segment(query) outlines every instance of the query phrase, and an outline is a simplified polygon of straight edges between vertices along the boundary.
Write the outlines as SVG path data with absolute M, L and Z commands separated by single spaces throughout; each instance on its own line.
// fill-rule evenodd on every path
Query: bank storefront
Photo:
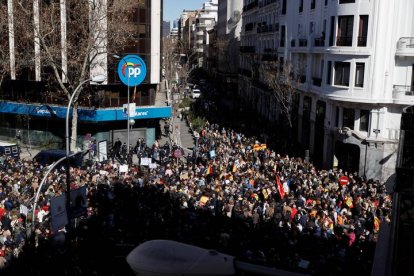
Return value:
M 4 139 L 15 138 L 18 131 L 20 131 L 23 142 L 35 145 L 40 145 L 54 147 L 61 147 L 63 144 L 65 133 L 66 106 L 59 106 L 29 103 L 31 104 L 2 101 L 0 101 L 0 136 Z M 104 108 L 99 109 L 78 107 L 78 141 L 79 145 L 83 144 L 84 137 L 94 137 L 96 141 L 107 140 L 110 144 L 116 136 L 126 143 L 127 129 L 127 116 L 122 107 Z M 130 133 L 130 143 L 134 145 L 138 138 L 144 138 L 148 144 L 152 144 L 159 135 L 159 120 L 171 116 L 172 111 L 170 106 L 146 106 L 136 108 L 136 115 L 129 117 L 136 122 L 131 126 Z

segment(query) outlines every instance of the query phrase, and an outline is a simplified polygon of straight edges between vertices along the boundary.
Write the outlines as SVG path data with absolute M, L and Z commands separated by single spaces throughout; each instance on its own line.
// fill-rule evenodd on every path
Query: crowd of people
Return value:
M 130 164 L 127 172 L 120 172 L 119 162 L 109 160 L 81 168 L 71 168 L 72 189 L 87 185 L 88 211 L 79 225 L 86 229 L 93 229 L 93 222 L 102 235 L 136 244 L 154 238 L 172 239 L 209 248 L 213 248 L 253 263 L 305 272 L 327 272 L 340 274 L 354 267 L 369 274 L 380 223 L 389 223 L 392 203 L 383 183 L 339 170 L 318 170 L 310 163 L 300 158 L 281 156 L 252 137 L 207 122 L 200 132 L 194 155 L 187 158 L 159 158 L 172 155 L 173 151 L 155 142 L 150 148 L 142 141 L 137 142 L 138 159 L 151 157 L 152 165 Z M 55 232 L 51 231 L 50 199 L 64 193 L 66 189 L 66 174 L 64 168 L 57 168 L 48 178 L 41 192 L 35 215 L 36 221 L 32 222 L 30 214 L 34 196 L 46 169 L 34 161 L 1 157 L 0 162 L 0 268 L 6 266 L 19 256 L 30 237 L 34 240 L 35 247 L 55 239 L 66 230 Z M 341 185 L 338 178 L 345 175 L 349 178 L 349 183 Z M 80 240 L 90 234 L 77 230 Z M 34 232 L 29 232 L 34 222 Z

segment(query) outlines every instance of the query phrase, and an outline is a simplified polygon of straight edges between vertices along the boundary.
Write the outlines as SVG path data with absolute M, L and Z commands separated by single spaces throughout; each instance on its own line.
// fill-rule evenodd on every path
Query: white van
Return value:
M 198 89 L 193 89 L 191 93 L 191 97 L 194 99 L 199 98 L 201 95 L 201 91 Z

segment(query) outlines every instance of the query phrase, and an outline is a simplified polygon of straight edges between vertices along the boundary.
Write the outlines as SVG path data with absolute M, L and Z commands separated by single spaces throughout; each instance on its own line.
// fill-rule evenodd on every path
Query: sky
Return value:
M 208 0 L 163 0 L 164 2 L 163 13 L 163 20 L 168 21 L 170 21 L 171 27 L 172 27 L 173 20 L 178 19 L 184 9 L 188 10 L 201 9 L 202 5 L 204 2 L 208 2 Z

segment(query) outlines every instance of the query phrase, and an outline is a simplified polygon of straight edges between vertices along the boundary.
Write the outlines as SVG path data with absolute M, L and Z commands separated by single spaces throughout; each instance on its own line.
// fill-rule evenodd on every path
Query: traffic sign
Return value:
M 118 75 L 123 84 L 128 85 L 126 86 L 132 87 L 136 86 L 140 84 L 144 81 L 147 72 L 146 65 L 142 58 L 137 55 L 127 55 L 120 59 L 118 66 Z
M 339 183 L 342 185 L 347 185 L 349 182 L 349 178 L 347 176 L 343 176 L 339 178 Z

